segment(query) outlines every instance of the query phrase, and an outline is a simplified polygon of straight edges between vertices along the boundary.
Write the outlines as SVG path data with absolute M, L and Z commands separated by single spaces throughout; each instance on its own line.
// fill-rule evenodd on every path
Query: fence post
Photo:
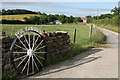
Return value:
M 45 33 L 45 30 L 42 31 Z
M 92 33 L 93 25 L 90 25 L 89 37 L 90 41 L 91 39 Z
M 12 28 L 11 35 L 12 37 L 13 31 L 13 25 Z
M 76 28 L 74 31 L 74 38 L 73 42 L 75 43 L 76 39 Z
M 94 33 L 96 33 L 96 25 L 94 25 L 94 30 L 95 28 Z

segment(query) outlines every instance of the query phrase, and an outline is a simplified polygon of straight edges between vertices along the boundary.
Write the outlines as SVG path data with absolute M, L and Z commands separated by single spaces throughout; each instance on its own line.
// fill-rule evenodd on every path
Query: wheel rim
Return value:
M 44 67 L 46 59 L 47 54 L 46 50 L 46 46 L 44 38 L 37 32 L 32 30 L 27 30 L 29 31 L 26 31 L 21 34 L 15 38 L 10 49 L 11 58 L 11 62 L 14 67 L 19 73 L 27 75 L 31 75 L 34 74 L 39 71 Z

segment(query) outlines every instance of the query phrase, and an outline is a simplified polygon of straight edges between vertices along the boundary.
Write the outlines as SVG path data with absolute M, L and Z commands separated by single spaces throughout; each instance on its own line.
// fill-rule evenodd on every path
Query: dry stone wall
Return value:
M 47 54 L 48 52 L 47 57 L 47 61 L 49 65 L 50 62 L 51 61 L 58 58 L 58 57 L 62 57 L 63 54 L 67 54 L 69 52 L 70 48 L 70 38 L 67 32 L 62 31 L 59 31 L 55 32 L 48 32 L 42 33 L 40 34 L 44 37 L 47 47 Z M 3 71 L 5 71 L 9 69 L 8 65 L 10 62 L 10 55 L 9 57 L 10 53 L 9 53 L 11 45 L 15 37 L 15 36 L 10 37 L 6 36 L 4 36 L 0 38 L 1 41 L 2 39 L 2 65 Z

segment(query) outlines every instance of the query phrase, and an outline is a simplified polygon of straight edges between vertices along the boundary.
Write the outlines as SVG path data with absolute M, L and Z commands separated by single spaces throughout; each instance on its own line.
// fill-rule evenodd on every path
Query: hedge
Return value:
M 120 24 L 120 15 L 117 15 L 117 16 L 110 18 L 112 19 L 108 18 L 96 20 L 93 20 L 92 23 L 100 25 L 101 24 L 107 25 L 110 24 L 114 26 L 118 26 L 119 28 Z

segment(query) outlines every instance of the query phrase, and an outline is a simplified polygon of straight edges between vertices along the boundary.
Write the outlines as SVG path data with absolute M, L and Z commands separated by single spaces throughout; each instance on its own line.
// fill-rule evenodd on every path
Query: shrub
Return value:
M 110 24 L 114 26 L 120 26 L 120 15 L 118 15 L 116 16 L 111 18 L 111 19 L 106 17 L 105 19 L 93 20 L 92 23 L 100 25 L 102 24 L 105 25 L 109 25 Z

